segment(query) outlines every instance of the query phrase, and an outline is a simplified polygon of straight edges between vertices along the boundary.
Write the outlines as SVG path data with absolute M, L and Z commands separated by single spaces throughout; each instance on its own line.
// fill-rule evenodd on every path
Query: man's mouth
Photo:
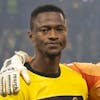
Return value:
M 46 43 L 47 46 L 52 47 L 56 47 L 60 46 L 60 43 L 58 42 L 50 42 Z

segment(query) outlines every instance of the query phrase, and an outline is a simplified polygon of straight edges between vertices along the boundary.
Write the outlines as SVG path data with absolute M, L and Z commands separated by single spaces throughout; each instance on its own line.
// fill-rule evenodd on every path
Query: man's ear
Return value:
M 29 30 L 28 35 L 29 38 L 33 43 L 34 39 L 34 33 L 30 31 Z

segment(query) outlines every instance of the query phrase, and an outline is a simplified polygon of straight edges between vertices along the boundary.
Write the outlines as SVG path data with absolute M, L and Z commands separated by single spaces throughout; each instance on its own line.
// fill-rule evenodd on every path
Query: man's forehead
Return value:
M 38 15 L 35 21 L 39 21 L 37 22 L 41 23 L 44 22 L 42 23 L 49 22 L 55 22 L 60 23 L 65 22 L 65 20 L 62 14 L 58 12 L 46 12 L 42 13 L 38 14 Z

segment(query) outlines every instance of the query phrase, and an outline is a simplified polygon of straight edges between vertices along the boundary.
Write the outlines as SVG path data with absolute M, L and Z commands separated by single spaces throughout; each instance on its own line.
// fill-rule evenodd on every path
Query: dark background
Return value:
M 27 36 L 27 32 L 29 29 L 29 22 L 30 14 L 33 9 L 39 5 L 43 4 L 47 4 L 47 3 L 56 5 L 62 8 L 64 11 L 68 19 L 68 44 L 66 48 L 63 53 L 62 60 L 62 62 L 83 61 L 81 62 L 91 62 L 95 63 L 100 61 L 100 36 L 100 0 L 0 0 L 0 66 L 2 66 L 3 61 L 13 55 L 15 50 L 23 50 L 30 54 L 30 55 L 33 54 L 33 49 L 31 43 L 28 38 Z

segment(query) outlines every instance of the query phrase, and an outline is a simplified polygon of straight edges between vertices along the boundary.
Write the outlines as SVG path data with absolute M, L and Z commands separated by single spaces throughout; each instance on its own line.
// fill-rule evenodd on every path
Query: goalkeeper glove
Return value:
M 20 89 L 20 77 L 19 79 L 20 75 L 21 75 L 27 84 L 30 84 L 30 79 L 28 74 L 27 69 L 24 65 L 24 64 L 26 60 L 27 57 L 28 59 L 28 56 L 25 52 L 21 51 L 17 51 L 19 52 L 15 52 L 15 55 L 9 59 L 5 60 L 5 61 L 2 68 L 0 72 L 0 94 L 4 96 L 6 96 L 8 94 L 12 94 L 17 93 Z

